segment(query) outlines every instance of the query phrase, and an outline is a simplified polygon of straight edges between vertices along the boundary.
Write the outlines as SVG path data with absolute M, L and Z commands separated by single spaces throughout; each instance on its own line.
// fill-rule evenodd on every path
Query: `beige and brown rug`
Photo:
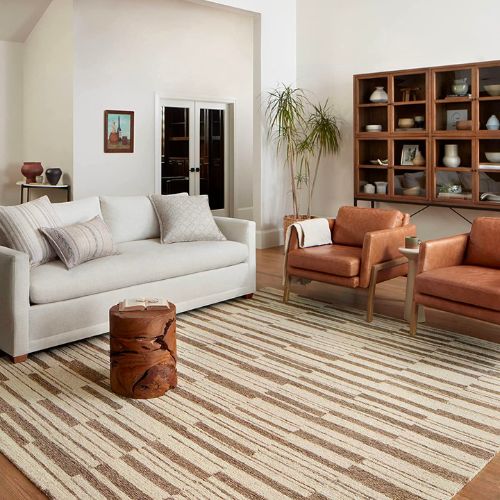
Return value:
M 407 324 L 379 316 L 368 326 L 361 311 L 334 308 L 330 305 L 295 297 L 285 306 L 278 291 L 266 289 L 250 300 L 236 300 L 180 315 L 178 319 L 179 387 L 162 398 L 146 401 L 125 400 L 111 393 L 108 384 L 108 339 L 103 336 L 30 356 L 29 362 L 19 365 L 0 361 L 0 450 L 47 494 L 58 499 L 130 498 L 135 499 L 303 498 L 316 499 L 448 499 L 481 470 L 500 447 L 500 345 L 423 327 L 416 339 L 407 336 Z

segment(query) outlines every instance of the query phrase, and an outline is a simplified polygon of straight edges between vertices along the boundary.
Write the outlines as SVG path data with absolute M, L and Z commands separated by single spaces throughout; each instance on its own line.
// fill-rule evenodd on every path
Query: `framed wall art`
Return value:
M 105 110 L 104 115 L 104 153 L 132 153 L 134 150 L 134 111 Z

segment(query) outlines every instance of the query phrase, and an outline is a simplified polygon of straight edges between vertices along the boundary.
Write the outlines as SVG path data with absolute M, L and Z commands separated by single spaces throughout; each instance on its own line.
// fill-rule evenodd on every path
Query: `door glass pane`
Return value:
M 225 209 L 225 169 L 224 146 L 224 110 L 202 109 L 200 111 L 200 194 L 208 194 L 210 206 L 212 210 Z
M 189 108 L 167 107 L 162 107 L 162 179 L 161 186 L 162 194 L 174 194 L 184 192 L 189 192 Z

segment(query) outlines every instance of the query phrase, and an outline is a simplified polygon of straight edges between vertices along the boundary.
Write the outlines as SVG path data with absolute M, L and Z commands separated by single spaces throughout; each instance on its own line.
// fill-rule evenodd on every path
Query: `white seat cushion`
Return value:
M 247 245 L 232 241 L 211 241 L 178 243 L 162 245 L 158 239 L 151 239 L 124 243 L 117 245 L 119 254 L 84 263 L 68 271 L 61 261 L 53 261 L 31 270 L 30 299 L 33 304 L 42 304 L 62 301 L 150 282 L 236 265 L 246 261 L 248 256 Z

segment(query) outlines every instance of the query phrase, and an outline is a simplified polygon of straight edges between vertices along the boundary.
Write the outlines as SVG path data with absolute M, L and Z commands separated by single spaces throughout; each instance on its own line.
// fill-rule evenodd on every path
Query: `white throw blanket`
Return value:
M 331 232 L 327 218 L 314 218 L 296 222 L 290 225 L 287 229 L 285 240 L 285 246 L 284 248 L 285 254 L 283 276 L 283 280 L 285 282 L 287 265 L 288 253 L 292 230 L 295 228 L 297 235 L 299 248 L 305 248 L 330 244 L 332 244 Z

